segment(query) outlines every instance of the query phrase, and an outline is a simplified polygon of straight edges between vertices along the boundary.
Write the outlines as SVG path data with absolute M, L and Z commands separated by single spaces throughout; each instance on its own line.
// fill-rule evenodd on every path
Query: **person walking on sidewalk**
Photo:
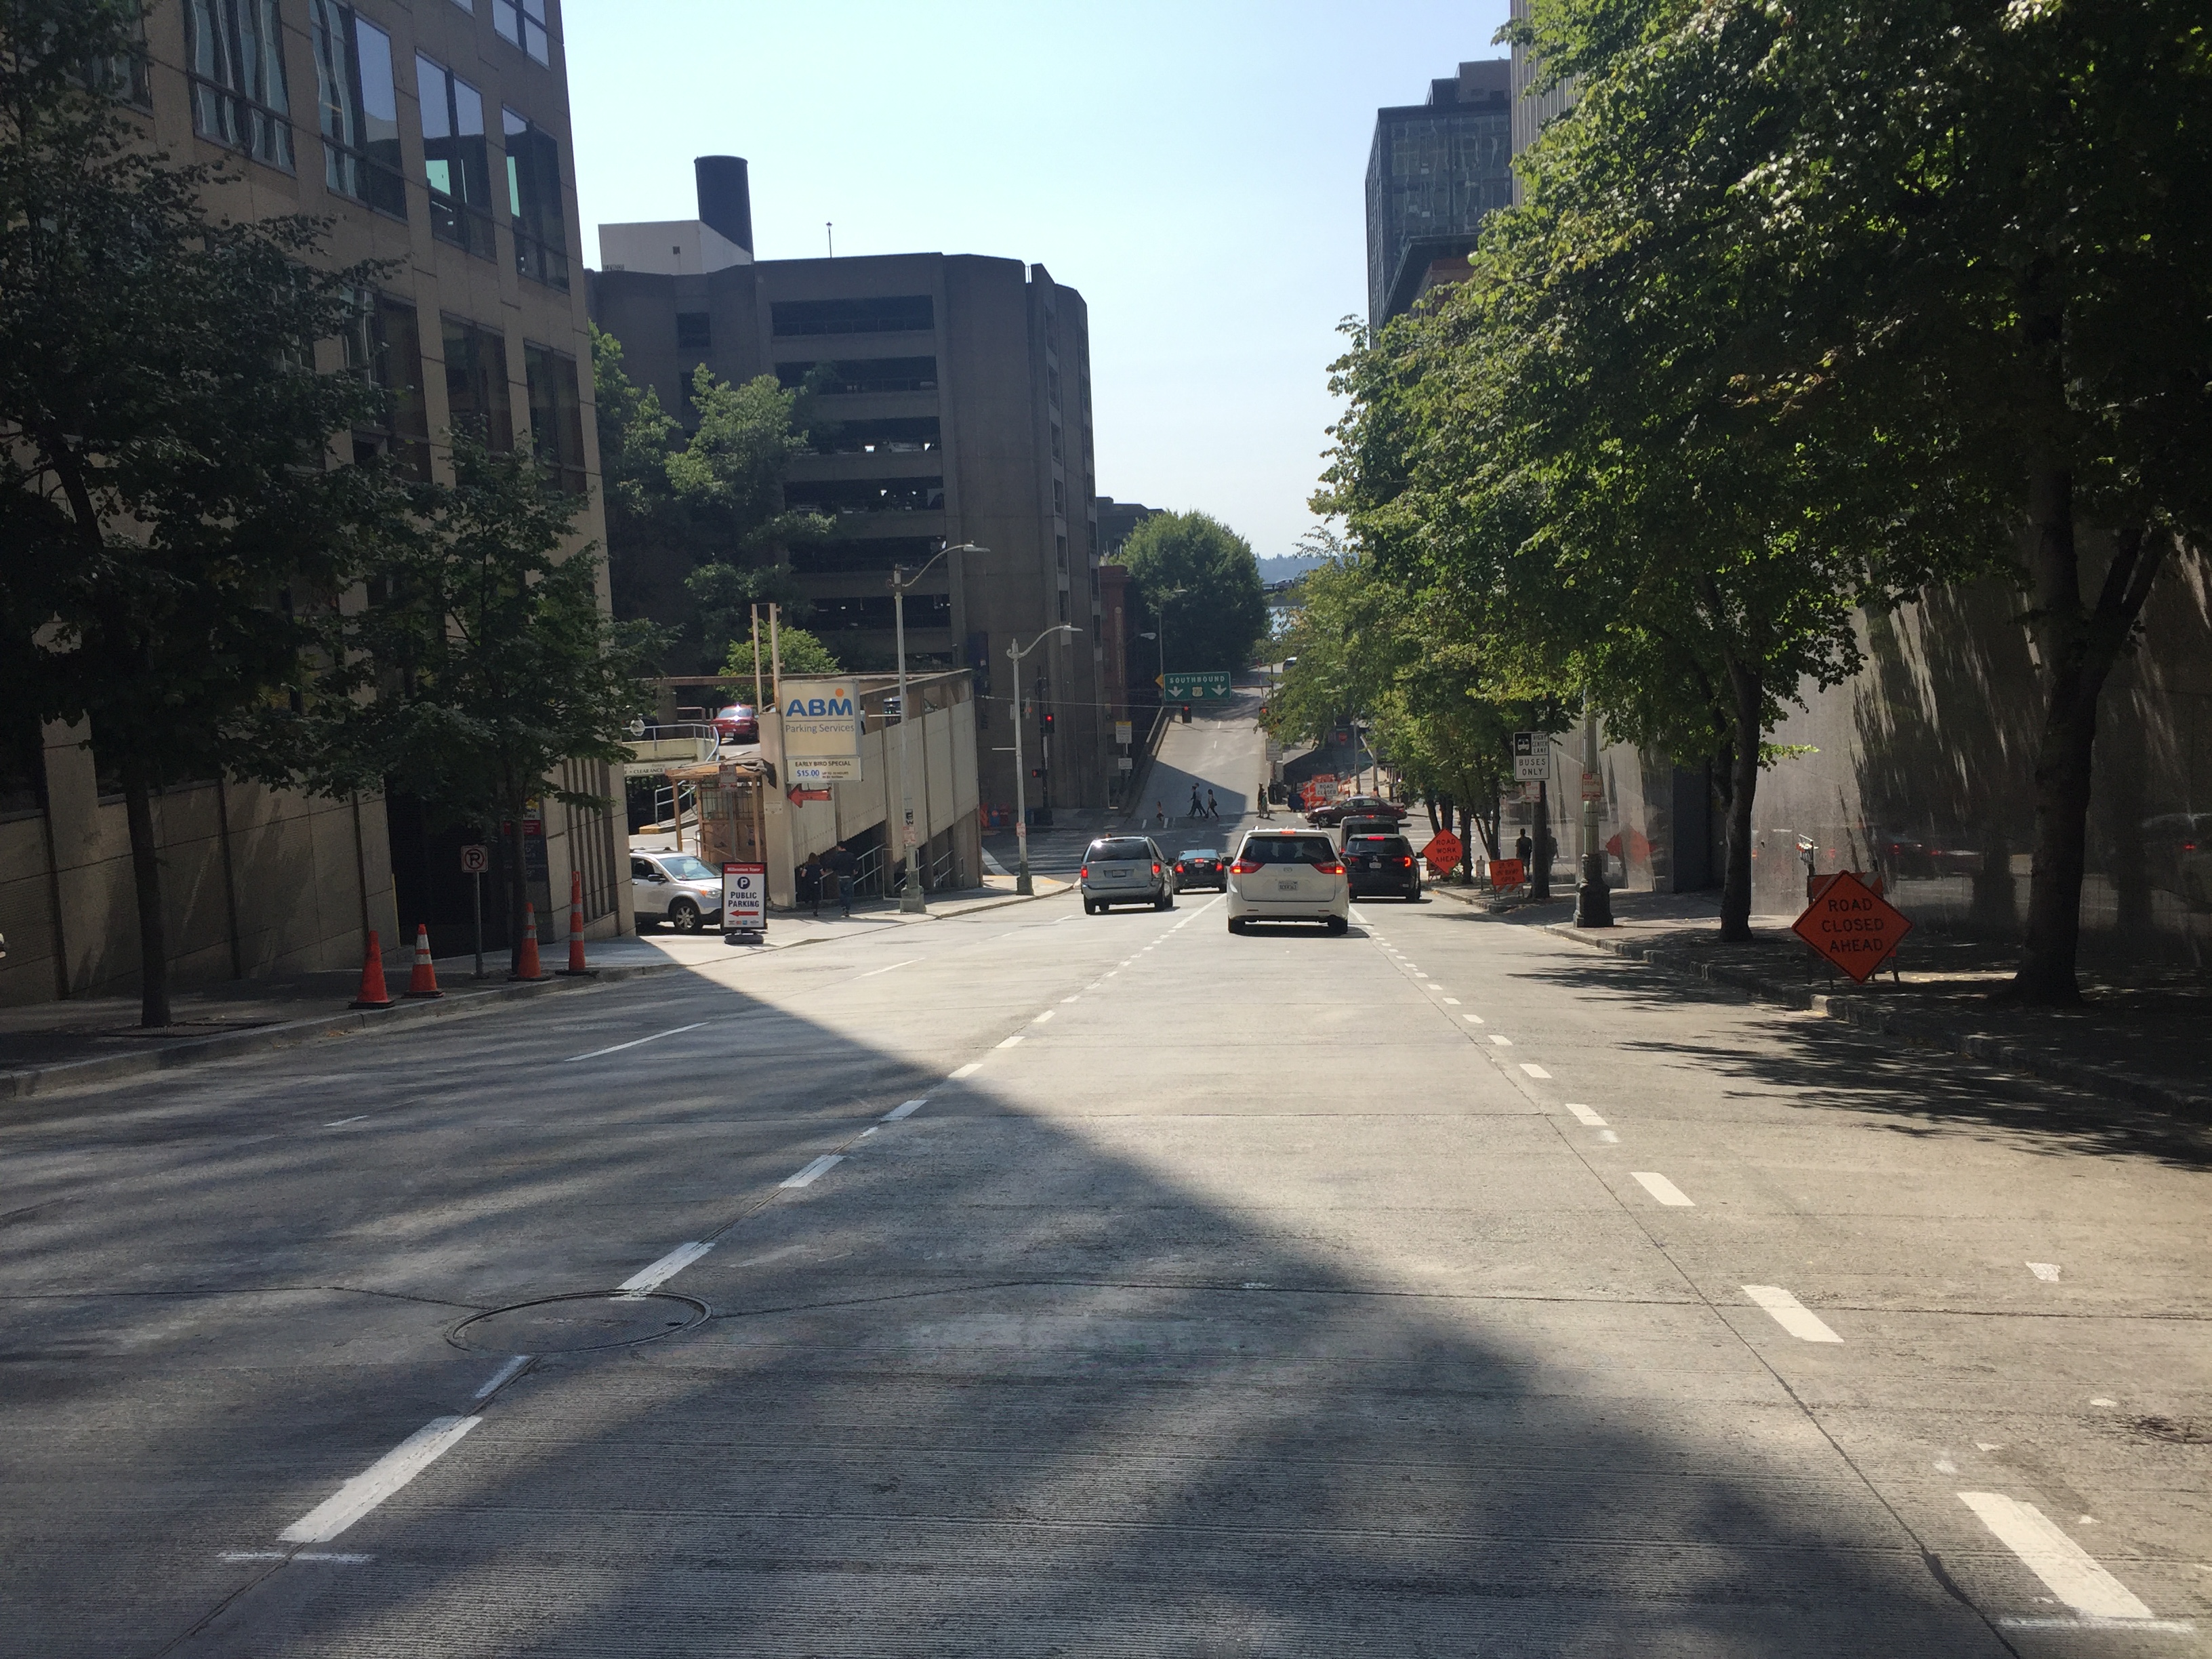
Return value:
M 1164 829 L 1168 822 L 1163 802 L 1156 801 L 1155 812 L 1156 828 Z
M 1194 781 L 1191 787 L 1191 796 L 1188 811 L 1188 815 L 1193 823 L 1202 821 L 1206 815 L 1205 811 L 1200 800 L 1199 786 Z
M 829 890 L 826 896 L 837 900 L 842 916 L 850 917 L 852 908 L 852 878 L 856 862 L 854 855 L 841 841 L 821 860 Z
M 825 872 L 819 855 L 811 854 L 798 872 L 799 897 L 809 905 L 811 914 L 818 918 L 820 905 L 825 878 Z
M 1218 821 L 1220 815 L 1215 793 L 1210 787 L 1206 791 L 1207 817 Z

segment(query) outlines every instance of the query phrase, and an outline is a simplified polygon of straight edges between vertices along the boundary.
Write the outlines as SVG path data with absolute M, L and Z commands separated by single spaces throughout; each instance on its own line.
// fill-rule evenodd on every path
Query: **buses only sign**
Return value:
M 1815 951 L 1859 983 L 1864 983 L 1889 957 L 1913 926 L 1910 920 L 1849 872 L 1832 877 L 1818 891 L 1792 929 Z

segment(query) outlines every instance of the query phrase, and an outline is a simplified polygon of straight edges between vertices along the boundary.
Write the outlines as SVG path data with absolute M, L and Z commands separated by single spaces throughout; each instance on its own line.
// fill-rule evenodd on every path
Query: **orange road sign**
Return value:
M 1807 944 L 1857 982 L 1864 983 L 1888 957 L 1914 926 L 1910 920 L 1850 872 L 1841 872 L 1826 881 L 1792 927 Z
M 1448 830 L 1436 834 L 1422 850 L 1421 857 L 1435 869 L 1449 870 L 1458 864 L 1463 851 L 1462 843 L 1457 836 Z
M 1522 860 L 1492 860 L 1489 867 L 1493 890 L 1523 885 L 1527 877 Z

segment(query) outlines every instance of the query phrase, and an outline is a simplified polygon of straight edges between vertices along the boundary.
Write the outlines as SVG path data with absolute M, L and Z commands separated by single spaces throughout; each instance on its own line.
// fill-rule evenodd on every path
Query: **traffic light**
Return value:
M 1048 737 L 1054 732 L 1055 717 L 1054 713 L 1048 711 L 1042 716 L 1042 730 Z
M 1190 723 L 1192 720 L 1192 708 L 1190 704 L 1183 703 L 1181 708 L 1181 716 L 1182 723 Z

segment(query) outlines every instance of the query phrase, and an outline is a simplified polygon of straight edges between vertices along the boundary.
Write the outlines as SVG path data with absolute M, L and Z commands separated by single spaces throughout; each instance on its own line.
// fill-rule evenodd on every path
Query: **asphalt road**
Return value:
M 1137 1655 L 2156 1656 L 2212 1652 L 2205 1142 L 2145 1114 L 1925 1056 L 1887 1054 L 1827 1024 L 1723 1001 L 1451 902 L 1361 905 L 1352 933 L 1227 935 L 1218 900 L 1086 919 L 1072 895 L 916 928 L 854 927 L 849 939 L 16 1108 L 0 1132 L 0 1652 L 27 1656 Z

